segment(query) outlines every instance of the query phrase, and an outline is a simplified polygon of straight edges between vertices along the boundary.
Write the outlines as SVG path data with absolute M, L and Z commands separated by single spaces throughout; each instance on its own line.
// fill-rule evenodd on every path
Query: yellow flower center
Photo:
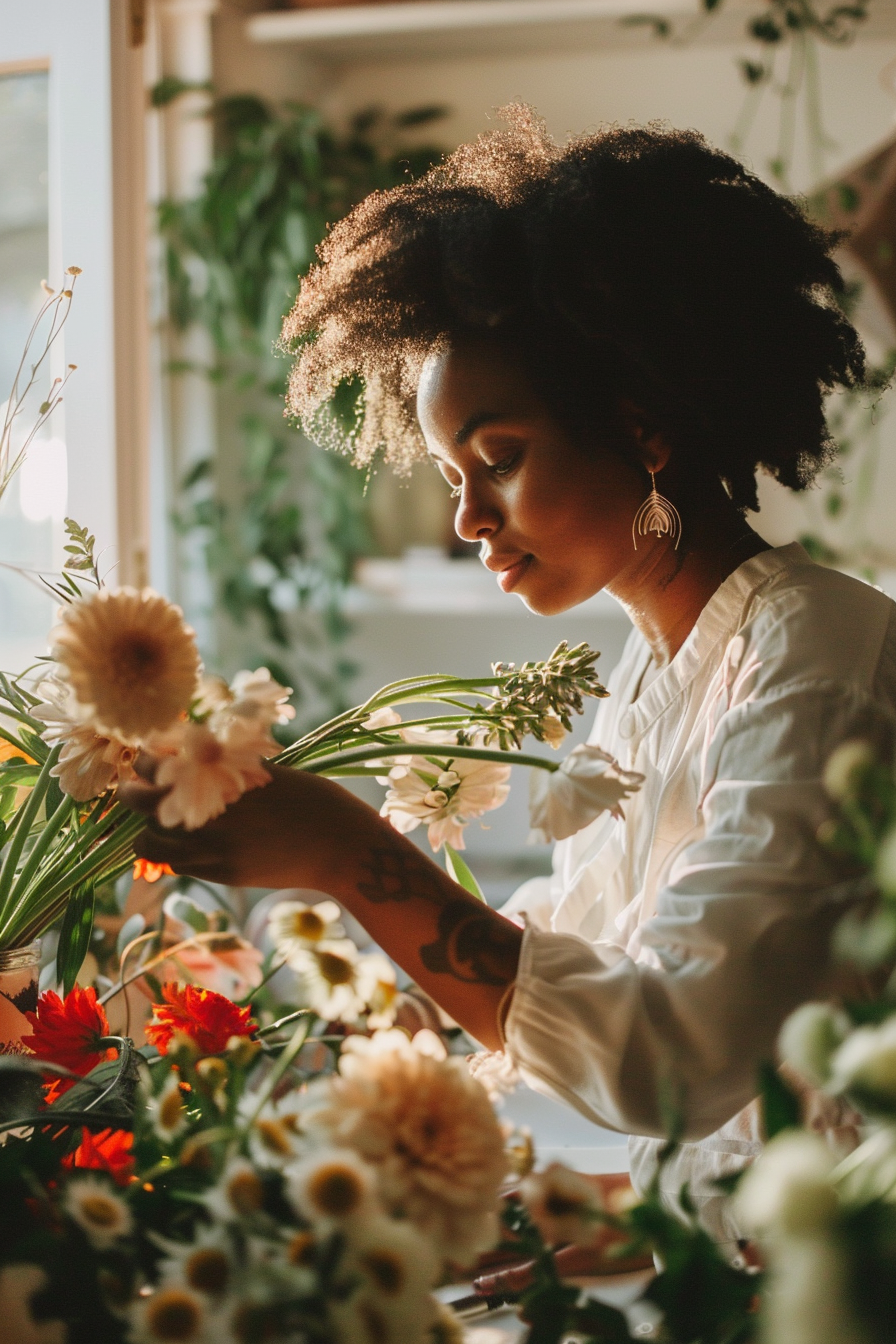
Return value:
M 230 1276 L 230 1262 L 224 1252 L 214 1248 L 202 1248 L 190 1255 L 185 1262 L 185 1276 L 190 1286 L 199 1291 L 211 1294 L 223 1293 L 227 1287 Z
M 332 986 L 351 983 L 353 977 L 354 969 L 351 962 L 335 954 L 327 952 L 318 952 L 316 956 L 319 970 L 322 977 Z
M 265 1149 L 277 1156 L 289 1156 L 293 1150 L 287 1126 L 278 1121 L 261 1119 L 256 1122 L 255 1129 L 260 1142 Z
M 146 1314 L 146 1326 L 151 1337 L 163 1341 L 170 1341 L 174 1344 L 184 1344 L 198 1337 L 202 1323 L 201 1307 L 187 1294 L 175 1289 L 162 1290 L 149 1303 Z
M 251 1171 L 242 1171 L 232 1176 L 227 1183 L 226 1191 L 228 1199 L 238 1214 L 245 1216 L 258 1212 L 262 1206 L 264 1193 L 262 1183 L 256 1174 Z
M 99 1228 L 109 1229 L 114 1227 L 122 1221 L 122 1212 L 117 1202 L 113 1198 L 100 1194 L 82 1197 L 80 1207 L 85 1219 Z
M 295 912 L 291 920 L 291 929 L 293 936 L 309 941 L 319 941 L 323 936 L 326 930 L 326 925 L 319 915 L 312 909 Z
M 322 1166 L 315 1172 L 309 1183 L 308 1192 L 310 1200 L 320 1213 L 336 1217 L 343 1217 L 355 1211 L 360 1204 L 363 1194 L 363 1185 L 357 1173 L 352 1168 L 339 1164 L 331 1163 Z
M 183 1115 L 184 1109 L 178 1089 L 174 1089 L 160 1099 L 158 1118 L 161 1128 L 168 1130 L 174 1130 L 180 1122 Z
M 399 1294 L 404 1286 L 406 1277 L 404 1264 L 398 1256 L 383 1249 L 368 1251 L 361 1259 L 362 1265 L 380 1291 L 391 1296 Z

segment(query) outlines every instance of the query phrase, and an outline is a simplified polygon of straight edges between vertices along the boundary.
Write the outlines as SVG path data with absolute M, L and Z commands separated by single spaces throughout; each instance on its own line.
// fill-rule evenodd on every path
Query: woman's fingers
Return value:
M 130 810 L 150 816 L 154 816 L 159 803 L 170 790 L 166 787 L 160 787 L 137 780 L 119 784 L 116 797 Z
M 228 883 L 232 878 L 232 865 L 221 842 L 210 843 L 210 838 L 200 833 L 190 833 L 177 830 L 167 830 L 150 824 L 134 841 L 135 855 L 152 863 L 168 864 L 175 873 L 204 878 L 212 881 Z

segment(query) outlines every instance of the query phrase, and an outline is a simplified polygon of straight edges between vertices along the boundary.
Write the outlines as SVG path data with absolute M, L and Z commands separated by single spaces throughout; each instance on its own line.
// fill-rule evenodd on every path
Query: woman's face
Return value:
M 483 337 L 431 354 L 424 367 L 417 395 L 417 412 L 429 453 L 459 499 L 454 528 L 462 539 L 480 542 L 480 557 L 504 591 L 517 593 L 532 611 L 546 615 L 562 612 L 583 601 L 624 574 L 639 559 L 632 542 L 632 521 L 645 496 L 644 473 L 621 453 L 598 445 L 578 446 L 537 396 L 521 365 L 493 341 Z

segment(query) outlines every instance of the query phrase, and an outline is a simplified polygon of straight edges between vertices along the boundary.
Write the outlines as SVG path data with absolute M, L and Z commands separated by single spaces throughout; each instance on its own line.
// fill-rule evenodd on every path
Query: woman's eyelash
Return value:
M 516 454 L 492 466 L 491 469 L 492 473 L 501 476 L 507 474 L 513 467 L 516 463 L 519 455 Z

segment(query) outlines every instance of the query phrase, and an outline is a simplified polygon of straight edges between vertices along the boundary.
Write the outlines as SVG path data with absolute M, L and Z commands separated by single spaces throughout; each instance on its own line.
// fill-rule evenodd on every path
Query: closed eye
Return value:
M 520 453 L 516 453 L 489 467 L 489 469 L 493 475 L 500 477 L 508 475 L 517 464 L 520 457 Z

